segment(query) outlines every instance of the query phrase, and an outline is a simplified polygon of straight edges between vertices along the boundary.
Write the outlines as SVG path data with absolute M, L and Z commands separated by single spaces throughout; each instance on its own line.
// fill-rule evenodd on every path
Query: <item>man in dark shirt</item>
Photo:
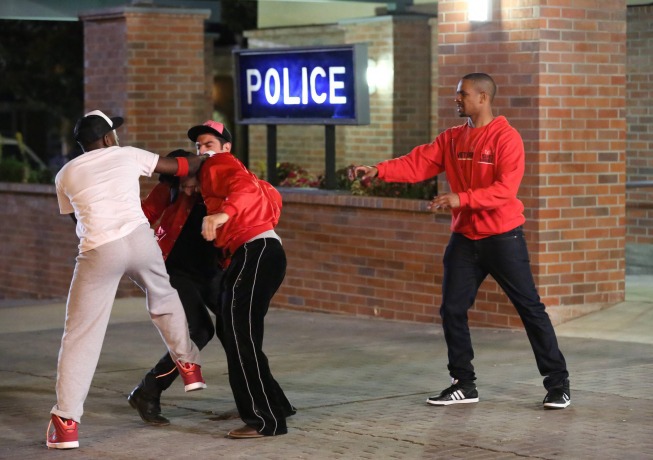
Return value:
M 219 288 L 222 272 L 218 263 L 219 254 L 216 248 L 201 236 L 202 221 L 206 214 L 206 207 L 199 192 L 199 182 L 195 176 L 176 177 L 162 174 L 159 182 L 142 202 L 143 210 L 151 225 L 158 222 L 155 233 L 164 258 L 171 285 L 177 290 L 185 311 L 191 338 L 200 349 L 204 348 L 216 332 L 222 343 L 222 330 L 219 303 Z M 169 387 L 179 374 L 170 356 L 167 352 L 128 396 L 128 401 L 146 423 L 154 425 L 169 425 L 169 420 L 161 414 L 160 395 Z M 169 157 L 190 157 L 192 153 L 181 150 L 170 152 Z M 214 328 L 209 310 L 216 315 L 216 327 Z

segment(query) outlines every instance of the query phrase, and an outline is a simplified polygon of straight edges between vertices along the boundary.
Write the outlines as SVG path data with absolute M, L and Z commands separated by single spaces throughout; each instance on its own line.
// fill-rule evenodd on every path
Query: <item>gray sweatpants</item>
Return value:
M 83 408 L 99 358 L 109 319 L 118 286 L 122 277 L 125 273 L 145 292 L 147 309 L 153 322 L 166 344 L 173 359 L 199 364 L 199 350 L 190 339 L 185 313 L 176 290 L 171 287 L 160 249 L 149 226 L 143 224 L 126 237 L 78 254 L 68 297 L 64 330 L 59 354 L 56 385 L 57 403 L 50 413 L 79 422 L 83 412 Z

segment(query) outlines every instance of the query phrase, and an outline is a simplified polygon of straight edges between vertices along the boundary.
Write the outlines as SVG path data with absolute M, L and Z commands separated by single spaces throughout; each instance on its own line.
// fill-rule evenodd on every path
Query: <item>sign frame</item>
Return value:
M 367 67 L 367 44 L 363 43 L 356 44 L 306 47 L 280 48 L 264 48 L 233 50 L 235 67 L 234 76 L 235 106 L 235 120 L 237 124 L 289 125 L 370 125 L 369 91 L 366 77 Z M 272 59 L 276 56 L 282 58 L 294 55 L 304 57 L 317 53 L 321 55 L 338 52 L 341 56 L 343 52 L 350 53 L 351 63 L 353 74 L 353 96 L 355 100 L 351 103 L 355 115 L 346 117 L 302 116 L 295 117 L 273 116 L 258 116 L 248 117 L 243 114 L 244 95 L 243 88 L 246 77 L 243 73 L 243 60 L 260 57 L 266 59 Z

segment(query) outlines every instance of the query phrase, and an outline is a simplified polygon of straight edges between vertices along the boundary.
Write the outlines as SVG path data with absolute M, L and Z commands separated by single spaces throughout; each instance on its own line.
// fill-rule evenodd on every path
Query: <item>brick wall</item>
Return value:
M 449 237 L 449 218 L 428 213 L 423 201 L 382 198 L 358 197 L 330 192 L 282 188 L 284 210 L 277 230 L 282 237 L 288 260 L 287 278 L 273 300 L 272 306 L 285 309 L 365 316 L 423 322 L 439 322 L 440 288 L 442 277 L 441 259 Z M 66 216 L 59 216 L 54 186 L 0 183 L 0 198 L 4 205 L 0 210 L 0 220 L 13 225 L 0 227 L 0 237 L 4 243 L 0 247 L 0 299 L 65 299 L 74 267 L 78 241 L 72 221 Z M 497 308 L 480 304 L 470 311 L 470 324 L 476 326 L 521 327 L 513 308 Z M 550 309 L 552 320 L 556 323 L 593 311 L 597 306 L 577 306 L 563 311 Z M 117 297 L 144 295 L 127 278 L 119 286 Z M 482 295 L 491 297 L 485 285 L 481 290 Z
M 462 75 L 476 71 L 487 72 L 495 78 L 499 88 L 495 104 L 495 115 L 505 115 L 521 133 L 525 144 L 527 168 L 519 195 L 526 207 L 527 227 L 533 269 L 541 296 L 549 307 L 558 307 L 558 313 L 564 315 L 576 305 L 607 304 L 623 300 L 624 293 L 625 137 L 625 4 L 620 1 L 585 2 L 582 7 L 574 7 L 573 1 L 562 1 L 550 6 L 545 3 L 514 0 L 502 3 L 500 12 L 495 6 L 494 21 L 487 24 L 471 24 L 467 22 L 465 3 L 446 0 L 438 4 L 439 92 L 439 127 L 443 129 L 461 121 L 454 118 L 453 98 L 456 84 Z M 477 308 L 490 309 L 493 304 L 500 309 L 506 298 L 496 290 L 478 298 Z
M 394 144 L 395 130 L 393 124 L 393 118 L 395 110 L 395 100 L 393 93 L 400 77 L 396 73 L 389 87 L 378 87 L 375 93 L 369 95 L 370 113 L 370 125 L 337 128 L 337 131 L 346 132 L 347 142 L 343 144 L 343 152 L 337 157 L 337 168 L 353 164 L 371 164 L 392 157 L 394 150 Z M 377 69 L 386 69 L 387 72 L 399 70 L 395 68 L 395 45 L 394 36 L 395 22 L 389 16 L 383 16 L 363 21 L 353 22 L 341 25 L 346 33 L 346 43 L 368 43 L 368 59 L 374 61 L 377 65 Z
M 393 86 L 393 116 L 391 122 L 393 137 L 392 156 L 399 156 L 406 153 L 415 146 L 426 143 L 432 140 L 430 125 L 431 95 L 432 80 L 429 64 L 431 57 L 431 45 L 430 41 L 431 31 L 426 17 L 398 17 L 394 20 L 393 37 L 393 48 L 395 80 Z
M 95 21 L 95 15 L 88 18 L 81 16 L 84 23 L 84 99 L 85 111 L 100 109 L 110 116 L 126 116 L 125 109 L 127 94 L 127 60 L 126 21 L 116 13 L 115 17 Z M 129 132 L 134 128 L 129 123 L 120 130 L 120 136 L 124 142 L 134 138 Z
M 336 313 L 425 322 L 433 322 L 437 319 L 440 302 L 438 284 L 442 276 L 438 261 L 448 238 L 448 218 L 438 218 L 424 210 L 425 204 L 419 201 L 382 198 L 365 198 L 319 192 L 308 193 L 293 189 L 283 189 L 284 208 L 278 229 L 288 256 L 288 266 L 286 278 L 274 301 L 275 305 L 288 309 Z
M 0 242 L 0 299 L 64 299 L 67 295 L 79 241 L 75 234 L 75 225 L 68 216 L 60 216 L 54 186 L 42 185 L 0 183 L 0 223 Z
M 79 240 L 76 235 L 74 222 L 68 216 L 60 215 L 54 186 L 35 184 L 13 184 L 0 182 L 0 222 L 12 224 L 0 225 L 0 299 L 49 299 L 66 300 L 78 250 Z M 129 280 L 125 277 L 118 288 L 117 297 L 139 296 L 143 293 Z
M 626 13 L 623 1 L 602 1 L 590 2 L 581 8 L 571 1 L 541 9 L 541 34 L 539 57 L 540 68 L 544 68 L 539 81 L 539 118 L 537 166 L 529 174 L 529 184 L 538 184 L 538 193 L 532 195 L 539 205 L 539 212 L 533 216 L 539 228 L 538 250 L 541 269 L 539 273 L 543 296 L 559 299 L 559 305 L 575 305 L 618 302 L 624 298 L 625 280 L 625 131 Z
M 210 117 L 212 110 L 211 91 L 212 87 L 211 64 L 205 60 L 206 47 L 203 21 L 209 16 L 205 10 L 194 10 L 136 7 L 122 7 L 83 14 L 85 43 L 85 106 L 88 110 L 99 108 L 111 115 L 122 115 L 126 123 L 118 132 L 122 145 L 131 145 L 164 154 L 179 148 L 190 148 L 191 144 L 186 135 L 188 128 Z
M 627 51 L 627 103 L 626 107 L 627 127 L 626 169 L 628 181 L 653 181 L 653 6 L 628 7 Z M 649 187 L 630 188 L 626 195 L 629 205 L 626 222 L 627 226 L 628 273 L 653 273 L 653 207 L 653 188 Z

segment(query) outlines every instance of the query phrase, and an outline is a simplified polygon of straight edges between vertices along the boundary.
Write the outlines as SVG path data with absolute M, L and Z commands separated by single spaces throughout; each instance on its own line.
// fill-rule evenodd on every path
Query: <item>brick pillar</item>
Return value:
M 98 108 L 110 115 L 119 115 L 125 117 L 125 125 L 119 131 L 121 144 L 139 147 L 164 155 L 175 149 L 192 147 L 186 136 L 187 129 L 210 118 L 212 111 L 210 67 L 205 64 L 204 22 L 211 12 L 204 10 L 128 6 L 87 12 L 79 16 L 84 23 L 85 61 L 85 110 Z
M 84 23 L 85 110 L 100 109 L 110 116 L 123 116 L 126 122 L 118 131 L 121 145 L 128 145 L 145 149 L 163 155 L 180 148 L 193 151 L 193 147 L 186 134 L 189 128 L 211 117 L 213 104 L 211 99 L 212 79 L 210 60 L 212 49 L 205 40 L 204 21 L 211 14 L 208 10 L 144 7 L 121 7 L 87 12 L 79 16 Z M 143 294 L 124 276 L 118 290 L 117 297 Z M 142 179 L 142 194 L 146 193 L 153 183 L 153 179 Z
M 466 2 L 443 0 L 438 3 L 439 105 L 439 129 L 462 122 L 455 116 L 453 102 L 456 84 L 464 74 L 479 71 L 491 74 L 499 86 L 494 115 L 504 115 L 523 136 L 526 152 L 526 172 L 519 194 L 526 207 L 526 230 L 536 284 L 555 322 L 623 300 L 625 284 L 625 134 L 626 2 L 590 0 L 575 8 L 573 0 L 561 1 L 552 6 L 543 1 L 508 0 L 494 3 L 493 22 L 473 25 L 467 21 Z M 492 280 L 482 287 L 476 306 L 479 310 L 500 311 L 510 305 Z
M 628 119 L 627 148 L 627 181 L 640 182 L 653 180 L 653 101 L 653 79 L 650 74 L 653 69 L 653 5 L 628 7 L 628 26 L 627 37 L 628 43 L 627 100 L 626 115 Z M 627 191 L 627 273 L 638 274 L 653 273 L 653 187 L 634 187 Z

